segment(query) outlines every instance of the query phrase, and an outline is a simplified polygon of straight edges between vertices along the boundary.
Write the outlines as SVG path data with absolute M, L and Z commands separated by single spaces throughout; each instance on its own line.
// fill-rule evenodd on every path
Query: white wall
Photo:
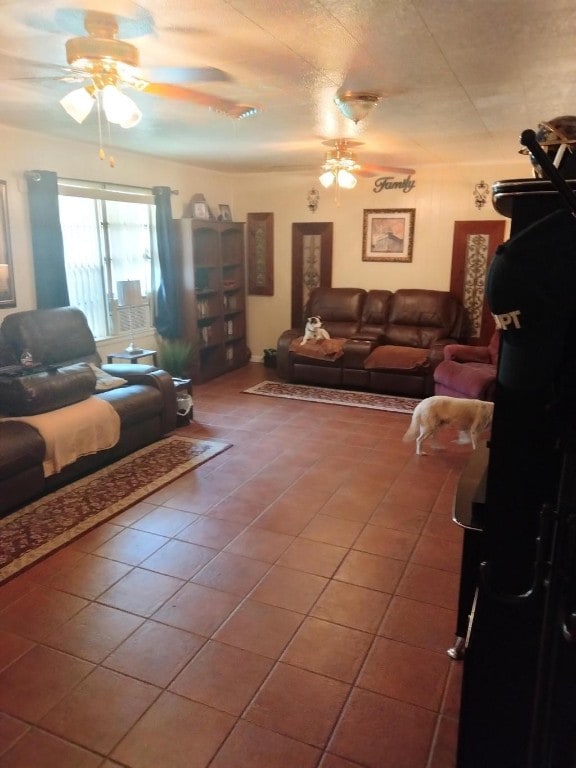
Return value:
M 474 205 L 473 186 L 482 179 L 489 185 L 498 180 L 531 176 L 525 159 L 501 166 L 489 167 L 476 165 L 452 167 L 444 166 L 429 166 L 418 169 L 413 178 L 417 185 L 407 194 L 399 190 L 374 191 L 374 179 L 359 179 L 356 189 L 340 193 L 339 206 L 335 203 L 333 193 L 319 186 L 316 175 L 288 174 L 245 175 L 236 177 L 233 214 L 244 221 L 248 212 L 274 212 L 274 296 L 248 296 L 249 345 L 255 358 L 261 358 L 263 348 L 274 347 L 281 332 L 290 327 L 291 309 L 291 232 L 293 222 L 334 222 L 332 285 L 336 287 L 376 288 L 393 290 L 412 287 L 441 290 L 449 290 L 454 221 L 503 219 L 492 207 L 490 199 L 480 211 Z M 412 263 L 362 262 L 363 209 L 393 209 L 414 208 L 416 212 Z M 307 207 L 307 193 L 313 187 L 320 191 L 320 201 L 316 213 L 311 213 Z
M 5 149 L 0 156 L 0 178 L 7 182 L 8 202 L 17 310 L 35 308 L 35 298 L 25 176 L 26 169 L 54 170 L 59 176 L 140 186 L 166 185 L 180 192 L 172 200 L 173 215 L 180 218 L 193 193 L 203 193 L 215 214 L 219 203 L 229 203 L 235 221 L 245 221 L 247 212 L 273 212 L 275 219 L 274 256 L 274 295 L 270 297 L 248 296 L 248 343 L 255 358 L 261 358 L 263 348 L 275 347 L 278 335 L 290 325 L 291 307 L 291 228 L 293 222 L 332 221 L 334 225 L 332 285 L 395 289 L 407 286 L 446 290 L 449 286 L 454 220 L 501 219 L 489 203 L 480 211 L 474 206 L 473 185 L 483 179 L 489 184 L 496 180 L 528 177 L 530 173 L 526 159 L 513 160 L 509 165 L 487 167 L 480 164 L 454 167 L 432 166 L 416 169 L 414 190 L 406 194 L 398 190 L 373 192 L 373 179 L 361 179 L 354 190 L 341 192 L 339 205 L 335 204 L 332 192 L 319 186 L 316 174 L 281 173 L 275 174 L 224 174 L 127 152 L 117 152 L 115 169 L 100 159 L 95 145 L 47 138 L 40 134 L 0 126 L 0 142 Z M 361 262 L 363 209 L 414 208 L 416 212 L 413 257 L 412 263 Z M 312 186 L 320 190 L 320 204 L 315 214 L 307 209 L 307 195 Z M 99 345 L 102 355 L 118 347 L 117 343 Z M 153 339 L 138 338 L 136 342 L 145 346 L 153 343 Z M 0 319 L 15 309 L 1 309 Z

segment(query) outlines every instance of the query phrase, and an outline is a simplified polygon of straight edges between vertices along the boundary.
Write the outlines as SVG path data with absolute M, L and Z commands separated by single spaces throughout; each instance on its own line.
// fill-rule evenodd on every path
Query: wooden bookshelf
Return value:
M 182 337 L 192 342 L 195 350 L 193 364 L 189 374 L 195 382 L 208 381 L 228 371 L 246 365 L 249 355 L 246 343 L 246 303 L 245 280 L 244 223 L 207 221 L 184 218 L 174 221 L 178 244 L 181 292 Z

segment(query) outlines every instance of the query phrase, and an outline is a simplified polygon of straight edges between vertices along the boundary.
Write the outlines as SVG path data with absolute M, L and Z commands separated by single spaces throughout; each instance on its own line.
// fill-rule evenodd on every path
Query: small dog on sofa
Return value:
M 492 420 L 494 406 L 492 402 L 473 399 L 458 398 L 446 396 L 432 396 L 421 401 L 416 407 L 413 413 L 410 425 L 402 440 L 407 441 L 416 440 L 416 455 L 426 455 L 421 446 L 424 441 L 434 436 L 440 428 L 447 426 L 457 428 L 460 434 L 457 442 L 462 444 L 471 443 L 475 450 L 477 446 L 477 440 L 481 433 L 490 427 Z
M 306 342 L 311 341 L 330 338 L 329 334 L 322 326 L 321 318 L 318 316 L 313 316 L 308 318 L 305 326 L 305 330 L 301 345 L 304 345 Z

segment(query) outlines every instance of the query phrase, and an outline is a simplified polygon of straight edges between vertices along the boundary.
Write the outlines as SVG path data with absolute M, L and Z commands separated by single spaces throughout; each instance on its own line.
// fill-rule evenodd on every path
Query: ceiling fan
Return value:
M 331 148 L 326 151 L 324 162 L 321 167 L 322 173 L 319 178 L 320 182 L 326 189 L 334 185 L 337 193 L 339 188 L 346 189 L 353 189 L 357 183 L 357 177 L 373 177 L 385 174 L 396 173 L 410 175 L 415 173 L 415 169 L 382 165 L 375 165 L 358 163 L 354 148 L 363 144 L 363 142 L 345 138 L 337 138 L 323 141 L 323 145 Z
M 171 99 L 184 101 L 213 110 L 233 118 L 240 119 L 256 114 L 259 110 L 255 106 L 242 104 L 188 87 L 168 82 L 154 82 L 146 78 L 140 67 L 140 54 L 136 46 L 118 37 L 119 22 L 131 21 L 109 13 L 91 10 L 66 9 L 77 14 L 81 12 L 86 35 L 69 38 L 65 44 L 67 67 L 61 67 L 63 74 L 56 79 L 71 83 L 82 83 L 81 87 L 66 95 L 60 102 L 69 115 L 79 122 L 83 122 L 96 104 L 102 107 L 108 121 L 126 128 L 132 127 L 140 121 L 141 113 L 134 101 L 125 93 L 130 90 Z M 230 79 L 226 73 L 213 67 L 188 69 L 189 80 L 202 81 L 225 81 Z M 180 73 L 180 80 L 187 75 Z

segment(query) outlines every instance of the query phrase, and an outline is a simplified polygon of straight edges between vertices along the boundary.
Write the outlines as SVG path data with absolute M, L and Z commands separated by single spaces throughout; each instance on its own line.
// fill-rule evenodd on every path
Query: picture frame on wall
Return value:
M 5 181 L 0 181 L 0 308 L 7 307 L 16 307 L 16 302 L 12 261 L 7 200 L 7 185 Z
M 274 290 L 274 214 L 270 212 L 262 213 L 247 213 L 247 286 L 249 295 L 273 296 Z
M 222 221 L 232 221 L 232 216 L 230 206 L 226 204 L 219 204 L 220 215 Z
M 199 219 L 206 220 L 210 219 L 210 211 L 208 206 L 206 202 L 194 202 L 193 207 L 193 215 L 195 219 Z
M 364 209 L 362 260 L 380 262 L 403 262 L 408 263 L 412 261 L 415 218 L 415 209 Z

